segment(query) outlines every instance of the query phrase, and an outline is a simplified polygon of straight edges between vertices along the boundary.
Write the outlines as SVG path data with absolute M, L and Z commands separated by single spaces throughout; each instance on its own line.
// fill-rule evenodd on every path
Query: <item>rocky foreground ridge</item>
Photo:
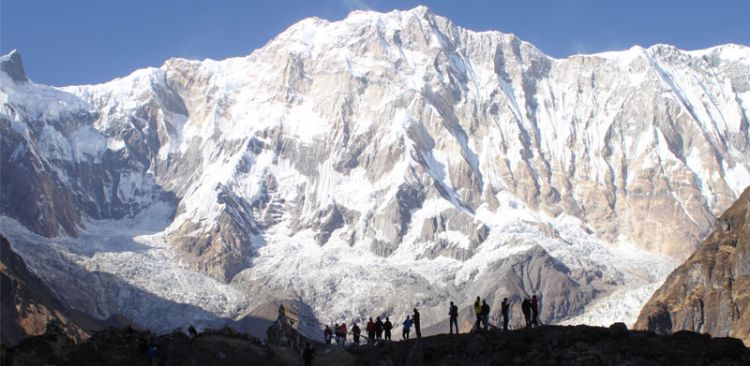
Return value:
M 645 331 L 630 331 L 620 322 L 607 328 L 584 326 L 544 326 L 540 328 L 516 330 L 505 333 L 494 331 L 453 336 L 446 334 L 385 344 L 353 346 L 345 350 L 338 346 L 315 343 L 316 355 L 312 365 L 496 365 L 500 364 L 531 365 L 747 365 L 750 360 L 750 351 L 736 338 L 713 338 L 707 335 L 684 331 L 667 336 Z M 3 352 L 3 365 L 25 365 L 45 363 L 60 365 L 148 365 L 146 349 L 150 341 L 159 345 L 159 365 L 303 365 L 298 349 L 309 341 L 287 326 L 277 322 L 269 328 L 267 343 L 246 335 L 236 333 L 230 328 L 207 331 L 192 338 L 179 331 L 157 337 L 151 333 L 130 328 L 104 330 L 96 333 L 86 342 L 76 344 L 53 326 L 48 334 L 27 339 L 15 348 Z
M 715 229 L 692 256 L 669 276 L 663 285 L 653 295 L 642 310 L 635 327 L 664 334 L 679 330 L 688 330 L 701 333 L 709 333 L 715 336 L 730 336 L 742 339 L 746 345 L 750 345 L 750 186 L 740 197 L 717 221 Z

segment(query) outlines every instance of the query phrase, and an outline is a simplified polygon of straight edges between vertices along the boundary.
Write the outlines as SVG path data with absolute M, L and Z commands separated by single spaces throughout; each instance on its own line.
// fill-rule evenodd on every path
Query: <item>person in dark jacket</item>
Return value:
M 508 331 L 509 313 L 509 306 L 508 299 L 504 298 L 501 304 L 501 311 L 503 319 L 503 331 Z
M 539 313 L 538 308 L 538 301 L 536 295 L 533 295 L 531 301 L 531 306 L 532 316 L 531 325 L 534 326 L 539 327 L 538 318 Z
M 312 347 L 310 343 L 307 343 L 302 355 L 303 361 L 304 359 L 305 366 L 311 366 L 314 356 L 315 351 Z
M 391 341 L 391 329 L 393 328 L 393 324 L 390 322 L 389 317 L 386 317 L 386 320 L 384 324 L 383 323 L 383 327 L 385 334 L 385 336 L 384 337 L 386 341 Z
M 412 325 L 412 321 L 409 316 L 408 314 L 403 324 L 402 333 L 402 337 L 404 340 L 408 340 L 410 335 L 410 330 Z
M 382 339 L 383 327 L 383 323 L 379 316 L 378 318 L 377 316 L 375 323 L 375 328 L 376 338 L 377 340 L 381 340 Z
M 521 305 L 522 311 L 525 319 L 526 327 L 531 327 L 531 304 L 529 299 L 525 298 L 522 302 Z
M 368 335 L 368 341 L 367 339 L 368 344 L 370 344 L 374 343 L 375 339 L 375 324 L 372 319 L 371 316 L 366 326 L 366 330 Z
M 476 318 L 475 326 L 473 327 L 477 330 L 481 329 L 480 328 L 481 318 L 481 303 L 480 298 L 478 295 L 477 297 L 474 304 L 474 310 Z
M 359 345 L 360 341 L 361 330 L 356 323 L 353 323 L 353 325 L 351 329 L 353 337 L 353 340 L 356 345 Z
M 340 336 L 340 344 L 342 347 L 345 346 L 346 342 L 347 334 L 347 328 L 345 324 L 346 323 L 341 323 L 337 329 L 337 332 Z
M 458 307 L 452 302 L 450 302 L 449 313 L 450 324 L 449 325 L 450 329 L 450 333 L 448 334 L 453 334 L 453 328 L 455 324 L 456 334 L 459 334 L 457 319 L 458 315 Z
M 325 326 L 324 335 L 324 339 L 326 344 L 331 344 L 333 333 L 332 329 L 327 325 Z
M 421 332 L 420 325 L 421 319 L 420 314 L 417 309 L 418 308 L 414 308 L 413 311 L 412 321 L 415 329 L 416 336 L 417 338 L 421 338 Z
M 481 313 L 482 317 L 482 323 L 485 331 L 489 330 L 489 324 L 490 306 L 487 304 L 486 299 L 482 301 Z

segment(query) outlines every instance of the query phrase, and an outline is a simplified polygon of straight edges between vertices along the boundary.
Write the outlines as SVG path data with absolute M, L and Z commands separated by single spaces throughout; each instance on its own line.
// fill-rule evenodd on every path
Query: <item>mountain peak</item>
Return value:
M 433 14 L 432 10 L 427 6 L 425 5 L 419 5 L 408 11 L 414 13 L 421 15 L 432 14 Z
M 23 82 L 28 81 L 23 65 L 21 55 L 18 51 L 14 49 L 10 53 L 6 55 L 0 56 L 0 70 L 8 75 L 13 81 L 18 82 Z

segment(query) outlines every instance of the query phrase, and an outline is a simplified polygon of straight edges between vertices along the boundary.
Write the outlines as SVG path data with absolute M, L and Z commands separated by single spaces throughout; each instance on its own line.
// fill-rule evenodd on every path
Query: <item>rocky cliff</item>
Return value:
M 1 342 L 4 347 L 13 346 L 27 337 L 45 334 L 51 321 L 59 324 L 61 330 L 72 339 L 79 341 L 88 338 L 93 331 L 109 326 L 119 327 L 127 323 L 125 319 L 114 317 L 106 321 L 102 321 L 85 314 L 70 309 L 57 299 L 55 295 L 41 280 L 28 270 L 23 260 L 12 249 L 9 242 L 4 237 L 0 236 L 0 313 L 2 318 L 0 334 L 2 335 Z
M 669 276 L 642 309 L 635 326 L 639 328 L 666 334 L 680 330 L 687 330 L 719 336 L 729 336 L 741 339 L 750 347 L 750 187 L 748 187 L 735 203 L 719 217 L 713 231 L 693 254 Z

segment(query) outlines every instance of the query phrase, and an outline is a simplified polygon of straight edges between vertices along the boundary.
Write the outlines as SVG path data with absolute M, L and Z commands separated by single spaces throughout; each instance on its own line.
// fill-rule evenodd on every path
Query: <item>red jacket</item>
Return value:
M 373 322 L 371 321 L 370 320 L 367 324 L 366 329 L 367 333 L 376 331 L 375 330 L 375 326 Z

